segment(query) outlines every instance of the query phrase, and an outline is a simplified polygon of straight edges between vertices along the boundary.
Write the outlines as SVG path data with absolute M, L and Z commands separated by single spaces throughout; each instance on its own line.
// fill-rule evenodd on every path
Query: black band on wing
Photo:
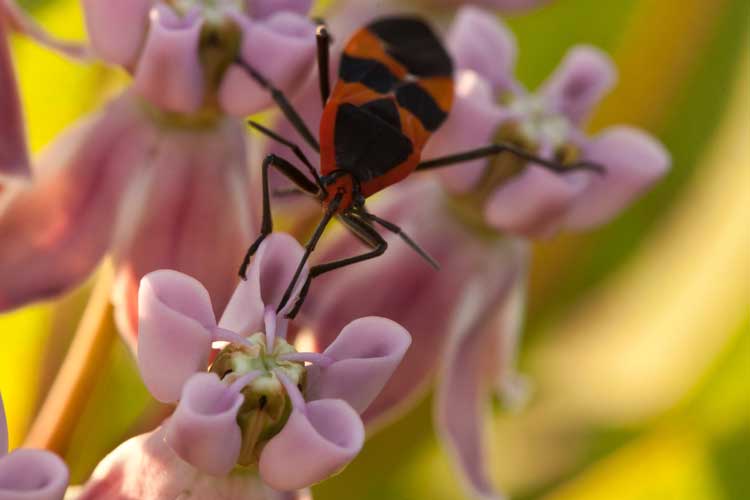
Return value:
M 442 76 L 451 77 L 453 73 L 453 65 L 450 57 L 437 37 L 429 26 L 419 18 L 401 17 L 392 17 L 373 22 L 366 27 L 386 44 L 386 52 L 406 67 L 410 73 L 419 77 L 427 77 Z
M 364 59 L 353 57 L 343 53 L 341 59 L 339 70 L 339 77 L 346 82 L 358 82 L 375 91 L 384 94 L 390 92 L 398 80 L 394 74 L 383 64 L 374 59 Z
M 426 130 L 433 132 L 441 125 L 448 115 L 441 109 L 431 95 L 417 83 L 413 82 L 397 87 L 395 91 L 396 98 L 400 106 L 408 110 L 418 118 L 422 123 Z

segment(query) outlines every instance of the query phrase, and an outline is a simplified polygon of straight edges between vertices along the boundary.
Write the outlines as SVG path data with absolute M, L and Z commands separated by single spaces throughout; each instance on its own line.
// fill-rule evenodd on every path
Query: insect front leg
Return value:
M 272 233 L 273 229 L 273 225 L 270 201 L 270 196 L 269 177 L 268 172 L 271 167 L 275 168 L 301 189 L 306 192 L 314 195 L 318 193 L 318 188 L 316 184 L 312 182 L 295 166 L 286 160 L 273 154 L 267 156 L 264 160 L 262 166 L 263 204 L 263 210 L 260 234 L 248 249 L 239 270 L 239 276 L 246 280 L 246 273 L 251 259 L 266 236 Z

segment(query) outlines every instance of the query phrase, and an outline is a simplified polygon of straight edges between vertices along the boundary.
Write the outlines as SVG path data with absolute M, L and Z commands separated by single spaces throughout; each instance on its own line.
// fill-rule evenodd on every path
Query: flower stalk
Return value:
M 66 452 L 76 425 L 86 406 L 86 402 L 105 367 L 105 361 L 116 337 L 113 321 L 112 306 L 110 300 L 114 278 L 114 268 L 108 259 L 100 268 L 96 282 L 81 320 L 72 342 L 53 384 L 30 430 L 25 443 L 27 447 L 48 449 L 62 455 Z

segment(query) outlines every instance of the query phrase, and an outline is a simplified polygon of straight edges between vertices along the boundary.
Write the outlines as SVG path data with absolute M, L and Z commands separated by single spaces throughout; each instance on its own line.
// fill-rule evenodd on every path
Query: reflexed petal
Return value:
M 215 475 L 226 475 L 232 470 L 238 459 L 242 440 L 240 428 L 236 420 L 238 411 L 244 399 L 242 395 L 230 392 L 228 387 L 222 383 L 215 373 L 197 373 L 188 380 L 184 387 L 180 401 L 175 412 L 165 425 L 166 429 L 165 441 L 181 458 L 203 472 Z
M 485 445 L 493 441 L 482 433 L 485 426 L 484 417 L 488 413 L 491 393 L 498 385 L 507 385 L 507 379 L 515 377 L 513 365 L 523 310 L 525 269 L 526 254 L 519 253 L 505 261 L 497 272 L 504 274 L 505 282 L 500 291 L 496 305 L 483 313 L 470 315 L 469 324 L 462 334 L 452 337 L 445 354 L 436 397 L 436 419 L 439 432 L 470 487 L 481 498 L 491 499 L 502 498 L 495 491 L 489 479 Z M 484 317 L 489 312 L 491 317 Z
M 284 491 L 300 489 L 326 479 L 340 470 L 356 456 L 363 446 L 365 434 L 363 424 L 356 412 L 346 402 L 339 400 L 317 400 L 306 405 L 306 413 L 294 409 L 283 429 L 267 443 L 261 454 L 259 466 L 260 474 L 265 483 L 277 490 Z
M 0 459 L 0 497 L 4 500 L 62 500 L 68 484 L 69 476 L 68 470 L 64 462 L 54 454 L 43 450 L 18 449 Z
M 304 253 L 304 249 L 294 238 L 285 233 L 274 233 L 266 237 L 253 258 L 247 272 L 247 281 L 240 281 L 221 318 L 219 326 L 246 335 L 263 330 L 263 315 L 266 306 L 278 306 Z M 307 266 L 301 274 L 296 287 L 297 293 L 305 281 L 308 271 Z M 281 313 L 290 309 L 295 302 L 291 300 Z
M 288 97 L 301 86 L 312 64 L 315 51 L 315 27 L 307 18 L 288 12 L 278 12 L 262 22 L 243 20 L 243 39 L 241 53 L 244 60 L 258 71 Z M 272 102 L 269 93 L 258 85 L 246 72 L 237 65 L 233 65 L 227 71 L 219 91 L 219 100 L 222 107 L 226 112 L 239 116 L 245 116 L 256 112 L 268 106 Z
M 591 175 L 577 176 L 562 176 L 538 166 L 530 165 L 521 173 L 496 190 L 485 205 L 485 221 L 496 229 L 527 237 L 546 237 L 558 230 L 572 203 L 585 187 Z
M 5 455 L 8 451 L 8 435 L 7 422 L 3 403 L 2 399 L 2 395 L 0 393 L 0 458 Z
M 0 20 L 8 24 L 10 28 L 31 38 L 40 44 L 58 52 L 66 56 L 77 59 L 86 59 L 89 55 L 88 48 L 82 44 L 59 39 L 49 33 L 43 28 L 30 16 L 22 9 L 18 6 L 16 0 L 0 0 Z
M 476 72 L 489 81 L 496 91 L 510 90 L 513 80 L 513 73 L 517 52 L 516 42 L 514 36 L 500 20 L 490 12 L 471 6 L 465 6 L 460 9 L 449 32 L 447 44 L 454 57 L 457 69 L 469 69 Z
M 23 117 L 12 58 L 6 37 L 5 26 L 0 15 L 0 114 L 1 118 L 0 123 L 0 180 L 3 176 L 22 177 L 30 177 L 29 158 Z
M 548 105 L 566 116 L 575 123 L 579 123 L 585 119 L 602 98 L 616 82 L 616 70 L 610 57 L 598 48 L 587 46 L 576 46 L 569 51 L 557 69 L 543 85 L 540 92 L 546 97 Z
M 80 283 L 93 269 L 110 244 L 119 203 L 131 175 L 142 166 L 149 151 L 153 137 L 141 125 L 142 118 L 132 106 L 128 95 L 114 101 L 100 113 L 79 123 L 59 137 L 39 159 L 34 182 L 26 186 L 10 186 L 0 197 L 0 274 L 3 278 L 3 285 L 0 289 L 0 310 L 12 308 L 28 302 L 54 296 Z
M 134 76 L 134 87 L 144 97 L 156 106 L 168 111 L 187 113 L 195 112 L 202 105 L 204 94 L 204 77 L 199 58 L 198 48 L 202 24 L 200 17 L 188 15 L 181 19 L 166 6 L 160 5 L 150 11 L 150 30 Z
M 163 270 L 151 273 L 143 278 L 139 292 L 139 326 L 138 365 L 145 384 L 154 397 L 163 402 L 172 402 L 178 400 L 184 384 L 196 371 L 206 368 L 211 345 L 210 329 L 215 323 L 208 293 L 196 279 L 175 271 Z
M 591 182 L 576 201 L 567 216 L 566 223 L 568 227 L 579 229 L 603 224 L 614 217 L 658 180 L 665 175 L 670 165 L 670 156 L 662 144 L 651 136 L 641 131 L 630 127 L 619 126 L 607 129 L 594 138 L 585 147 L 584 155 L 587 160 L 604 165 L 608 171 L 602 176 L 593 176 Z
M 86 21 L 86 25 L 91 43 L 98 56 L 111 63 L 130 68 L 134 67 L 145 37 L 149 21 L 148 14 L 153 2 L 149 0 L 129 0 L 125 2 L 113 2 L 109 0 L 82 0 Z
M 237 269 L 254 230 L 249 217 L 248 196 L 243 129 L 237 121 L 229 120 L 218 128 L 203 130 L 165 131 L 159 144 L 152 149 L 152 163 L 149 170 L 142 173 L 125 201 L 118 225 L 121 230 L 115 243 L 116 260 L 120 266 L 114 298 L 119 310 L 132 314 L 118 317 L 121 330 L 132 344 L 135 340 L 135 286 L 143 275 L 158 269 L 174 269 L 196 278 L 209 292 L 217 315 L 224 309 L 237 282 Z
M 257 19 L 264 19 L 278 12 L 287 11 L 296 13 L 303 16 L 307 14 L 312 4 L 312 0 L 248 0 L 249 12 L 250 16 Z
M 502 109 L 496 105 L 492 90 L 486 80 L 473 71 L 464 70 L 457 74 L 454 104 L 448 119 L 428 143 L 424 153 L 424 158 L 429 159 L 453 154 L 489 145 L 504 117 Z M 442 168 L 437 171 L 449 191 L 456 193 L 463 193 L 473 188 L 480 179 L 488 160 L 480 159 L 461 163 L 453 167 Z
M 402 327 L 393 321 L 378 317 L 364 317 L 356 320 L 347 325 L 324 353 L 334 361 L 331 365 L 323 368 L 314 365 L 309 368 L 308 399 L 342 399 L 351 405 L 358 413 L 362 413 L 380 392 L 403 358 L 411 342 L 410 334 Z
M 165 441 L 165 429 L 162 427 L 153 432 L 135 437 L 122 444 L 100 462 L 78 500 L 126 500 L 155 498 L 166 499 L 175 499 L 183 497 L 188 490 L 194 499 L 252 500 L 281 500 L 280 495 L 271 492 L 262 483 L 255 471 L 238 469 L 224 478 L 202 473 L 178 457 Z

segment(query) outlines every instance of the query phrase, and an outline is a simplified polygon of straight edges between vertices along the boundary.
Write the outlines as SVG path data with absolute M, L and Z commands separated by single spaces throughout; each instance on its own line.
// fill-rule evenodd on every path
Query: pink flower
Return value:
M 454 153 L 493 143 L 494 139 L 510 140 L 544 156 L 555 153 L 565 162 L 578 158 L 600 163 L 608 169 L 605 177 L 583 173 L 557 175 L 503 154 L 500 158 L 466 163 L 430 176 L 416 172 L 411 179 L 389 188 L 382 199 L 368 203 L 372 212 L 399 225 L 442 265 L 436 273 L 394 236 L 387 237 L 390 246 L 383 257 L 317 279 L 301 313 L 313 326 L 318 347 L 325 348 L 347 319 L 369 313 L 391 318 L 412 332 L 414 345 L 394 376 L 364 414 L 365 424 L 376 427 L 407 409 L 432 383 L 436 383 L 436 427 L 471 490 L 483 498 L 499 497 L 489 477 L 484 459 L 487 443 L 481 430 L 491 393 L 499 391 L 507 404 L 518 405 L 525 397 L 523 379 L 515 372 L 514 357 L 522 326 L 529 248 L 525 238 L 550 234 L 561 228 L 587 228 L 611 219 L 666 172 L 670 156 L 654 138 L 629 127 L 613 127 L 589 139 L 580 128 L 598 100 L 614 82 L 614 70 L 609 60 L 593 48 L 575 48 L 538 95 L 529 94 L 511 75 L 516 55 L 515 40 L 487 13 L 464 6 L 451 31 L 450 42 L 459 70 L 456 102 L 446 124 L 430 140 L 426 157 Z M 348 235 L 340 235 L 317 253 L 320 263 L 354 254 L 359 250 L 359 243 Z M 313 127 L 319 118 L 316 96 L 309 88 L 300 92 L 308 98 L 300 112 Z
M 83 1 L 93 52 L 112 64 L 121 65 L 133 75 L 133 86 L 101 110 L 72 127 L 40 156 L 35 167 L 36 182 L 28 186 L 13 186 L 0 195 L 0 275 L 4 276 L 0 296 L 0 311 L 63 293 L 86 278 L 107 251 L 113 253 L 118 269 L 115 296 L 119 323 L 129 340 L 135 340 L 137 282 L 147 272 L 166 267 L 184 271 L 201 280 L 211 291 L 216 311 L 223 309 L 231 294 L 237 267 L 254 232 L 250 216 L 245 131 L 240 117 L 268 106 L 271 99 L 233 62 L 240 56 L 287 92 L 293 92 L 315 54 L 314 26 L 305 16 L 310 0 L 291 0 L 283 2 L 187 1 L 168 2 L 144 0 L 121 2 L 87 0 Z
M 68 484 L 68 470 L 64 462 L 54 454 L 44 450 L 24 449 L 17 449 L 8 454 L 8 439 L 6 421 L 2 398 L 0 395 L 0 500 L 62 500 Z
M 208 484 L 220 491 L 235 480 L 254 484 L 247 493 L 230 498 L 267 498 L 259 493 L 265 484 L 278 492 L 303 489 L 339 471 L 361 450 L 365 430 L 358 414 L 366 409 L 396 369 L 411 342 L 408 332 L 398 324 L 384 318 L 364 317 L 349 323 L 323 353 L 299 353 L 286 340 L 285 309 L 276 314 L 276 308 L 304 250 L 292 237 L 276 232 L 263 242 L 253 260 L 246 281 L 241 281 L 220 320 L 216 322 L 208 293 L 198 281 L 176 271 L 156 271 L 143 278 L 139 293 L 140 309 L 138 364 L 145 383 L 152 394 L 162 402 L 178 403 L 174 414 L 151 436 L 144 436 L 122 446 L 131 451 L 115 450 L 113 457 L 144 455 L 144 469 L 129 466 L 123 459 L 109 457 L 101 464 L 88 487 L 90 491 L 106 491 L 115 497 L 162 498 L 169 492 Z M 206 372 L 213 341 L 224 344 Z M 131 474 L 154 476 L 154 482 L 132 481 Z M 257 466 L 257 475 L 235 468 L 239 466 Z M 154 454 L 164 457 L 151 463 Z
M 669 155 L 659 142 L 644 132 L 628 126 L 611 127 L 589 138 L 582 128 L 594 107 L 616 81 L 615 69 L 607 56 L 596 48 L 581 45 L 571 49 L 559 67 L 535 94 L 529 92 L 512 76 L 517 50 L 512 34 L 489 13 L 473 7 L 465 7 L 460 10 L 448 36 L 448 44 L 458 68 L 454 108 L 447 122 L 437 133 L 425 152 L 427 158 L 482 146 L 499 139 L 516 143 L 543 157 L 568 162 L 583 160 L 604 165 L 608 171 L 603 176 L 589 171 L 560 175 L 535 165 L 526 165 L 507 154 L 493 160 L 478 160 L 444 170 L 441 175 L 447 188 L 456 195 L 477 194 L 473 202 L 482 204 L 485 222 L 496 229 L 529 237 L 547 236 L 563 228 L 584 229 L 605 223 L 614 217 L 667 172 L 670 162 Z M 491 177 L 504 169 L 507 173 L 495 179 Z

